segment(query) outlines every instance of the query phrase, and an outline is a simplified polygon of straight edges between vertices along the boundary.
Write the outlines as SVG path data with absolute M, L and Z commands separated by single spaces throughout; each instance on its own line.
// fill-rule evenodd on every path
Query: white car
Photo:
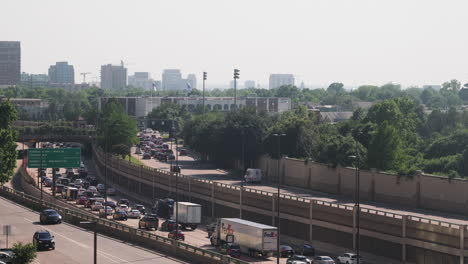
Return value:
M 106 214 L 108 215 L 112 215 L 113 214 L 113 210 L 112 207 L 108 206 L 106 206 L 105 209 L 103 207 L 100 211 L 106 210 Z
M 358 262 L 358 257 L 356 254 L 352 253 L 345 253 L 342 255 L 337 257 L 338 261 L 338 263 L 347 264 L 357 264 Z M 362 263 L 362 258 L 360 255 L 359 259 L 359 263 Z
M 128 214 L 128 218 L 139 218 L 141 217 L 141 213 L 140 211 L 136 209 L 133 209 L 129 211 Z
M 327 256 L 318 256 L 313 259 L 313 264 L 335 264 L 335 262 L 331 257 Z
M 94 211 L 99 211 L 99 210 L 104 208 L 103 204 L 99 202 L 95 202 L 92 206 L 91 204 L 91 210 Z
M 84 182 L 80 179 L 76 179 L 74 182 L 74 184 L 81 184 Z
M 127 205 L 123 204 L 121 204 L 118 208 L 117 210 L 119 211 L 123 211 L 128 212 L 129 211 L 129 207 Z
M 89 186 L 88 189 L 88 191 L 90 191 L 94 193 L 97 193 L 98 191 L 96 187 L 94 186 Z

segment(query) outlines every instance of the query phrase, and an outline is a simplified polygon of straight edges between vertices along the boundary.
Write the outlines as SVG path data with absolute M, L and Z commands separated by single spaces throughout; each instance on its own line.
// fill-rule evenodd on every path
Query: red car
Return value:
M 168 233 L 168 238 L 177 240 L 181 240 L 183 241 L 185 240 L 185 236 L 183 232 L 180 230 L 174 230 Z
M 85 204 L 88 199 L 88 197 L 86 196 L 79 196 L 76 201 L 76 204 L 81 205 L 85 205 Z

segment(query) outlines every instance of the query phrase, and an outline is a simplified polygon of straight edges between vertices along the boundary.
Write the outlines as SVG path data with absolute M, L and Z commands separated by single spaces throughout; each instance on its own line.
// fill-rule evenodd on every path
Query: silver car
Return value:
M 313 264 L 335 264 L 335 262 L 331 257 L 327 256 L 318 256 L 313 259 Z

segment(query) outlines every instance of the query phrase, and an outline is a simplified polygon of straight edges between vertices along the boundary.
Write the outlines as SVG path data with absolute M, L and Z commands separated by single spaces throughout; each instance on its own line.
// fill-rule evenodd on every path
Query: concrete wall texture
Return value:
M 468 214 L 468 180 L 451 179 L 420 173 L 412 177 L 408 177 L 370 170 L 360 170 L 360 197 L 364 200 L 416 207 L 460 214 Z M 301 160 L 289 158 L 283 158 L 280 162 L 280 184 L 298 187 L 328 193 L 353 197 L 355 190 L 355 179 L 356 172 L 354 168 L 345 168 L 341 167 L 333 168 L 326 165 L 310 161 L 306 162 Z M 278 160 L 263 156 L 258 160 L 257 165 L 264 173 L 267 182 L 275 182 L 278 177 Z
M 212 218 L 225 217 L 241 217 L 248 220 L 275 226 L 280 220 L 282 233 L 286 236 L 312 243 L 324 243 L 352 250 L 355 246 L 353 242 L 356 235 L 357 207 L 326 202 L 289 195 L 280 195 L 281 219 L 277 219 L 276 202 L 278 198 L 276 194 L 243 187 L 230 185 L 179 175 L 178 185 L 180 189 L 187 190 L 180 194 L 182 199 L 202 204 L 202 213 L 204 217 Z M 360 207 L 360 229 L 361 251 L 392 259 L 398 262 L 411 263 L 468 263 L 465 259 L 468 254 L 468 238 L 465 234 L 468 227 L 411 216 L 393 214 Z M 108 180 L 126 190 L 146 197 L 150 201 L 153 188 L 158 197 L 174 197 L 176 175 L 160 170 L 132 164 L 111 156 L 108 160 Z M 297 166 L 301 161 L 293 160 L 290 164 L 283 159 L 281 169 L 284 173 L 289 169 L 299 172 L 290 177 L 283 177 L 284 182 L 298 180 L 301 172 L 307 174 L 309 187 L 319 186 L 335 193 L 353 193 L 352 169 L 338 169 L 338 173 L 331 173 L 334 169 L 323 166 Z M 401 202 L 409 197 L 414 204 L 414 193 L 407 194 L 403 191 L 399 191 L 396 182 L 401 179 L 393 175 L 381 175 L 374 172 L 365 172 L 363 177 L 369 180 L 363 186 L 363 195 L 383 199 L 394 199 Z M 95 151 L 93 156 L 98 169 L 102 175 L 105 168 L 102 153 Z M 271 181 L 272 171 L 276 171 L 276 162 L 270 160 L 267 169 Z M 382 192 L 377 195 L 379 183 L 391 185 L 389 190 L 382 188 Z M 318 178 L 315 182 L 315 172 L 322 172 Z M 329 173 L 332 181 L 326 178 L 325 173 Z M 408 190 L 415 186 L 409 185 Z

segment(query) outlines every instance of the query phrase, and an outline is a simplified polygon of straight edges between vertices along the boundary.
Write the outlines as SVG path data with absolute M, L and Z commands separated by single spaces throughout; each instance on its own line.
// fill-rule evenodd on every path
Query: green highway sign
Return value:
M 30 168 L 76 168 L 80 167 L 81 155 L 81 148 L 29 148 L 27 156 L 27 167 Z

